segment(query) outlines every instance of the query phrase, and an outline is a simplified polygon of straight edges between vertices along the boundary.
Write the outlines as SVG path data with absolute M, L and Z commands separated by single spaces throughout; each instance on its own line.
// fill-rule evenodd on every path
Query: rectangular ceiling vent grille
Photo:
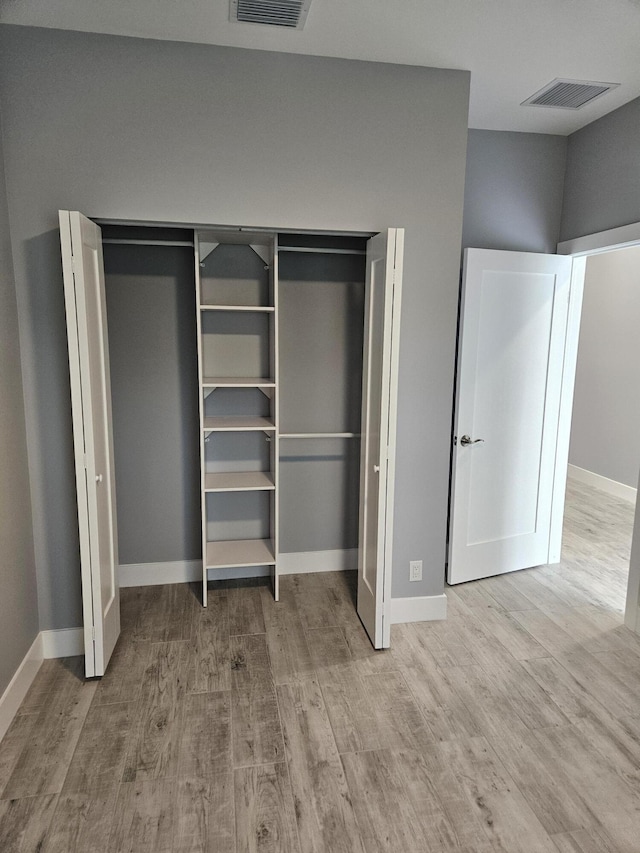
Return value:
M 230 0 L 230 21 L 281 27 L 292 29 L 302 29 L 306 20 L 311 0 Z
M 606 83 L 560 79 L 556 79 L 524 101 L 520 105 L 527 105 L 577 110 L 620 85 L 616 83 Z

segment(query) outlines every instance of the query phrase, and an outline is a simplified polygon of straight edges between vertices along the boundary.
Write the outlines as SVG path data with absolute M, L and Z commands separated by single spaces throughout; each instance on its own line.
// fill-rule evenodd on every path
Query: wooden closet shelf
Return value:
M 203 377 L 202 382 L 202 387 L 275 387 L 276 383 L 272 378 L 249 377 Z
M 232 417 L 220 416 L 218 417 L 205 417 L 203 420 L 203 429 L 205 432 L 218 431 L 275 431 L 275 425 L 273 421 L 266 417 Z
M 240 312 L 274 312 L 275 308 L 272 306 L 258 306 L 236 305 L 200 304 L 200 311 L 217 311 Z
M 204 481 L 205 492 L 249 491 L 268 490 L 275 490 L 274 476 L 269 472 L 218 472 L 205 474 Z
M 228 540 L 224 541 L 208 542 L 206 548 L 206 568 L 226 568 L 268 565 L 275 565 L 275 555 L 272 540 Z

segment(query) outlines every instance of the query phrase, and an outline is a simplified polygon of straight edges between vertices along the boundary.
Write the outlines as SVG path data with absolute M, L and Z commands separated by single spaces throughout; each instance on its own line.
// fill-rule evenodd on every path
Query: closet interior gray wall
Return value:
M 119 556 L 120 564 L 166 562 L 200 558 L 200 491 L 194 265 L 193 248 L 158 246 L 143 246 L 104 245 L 105 281 L 112 394 Z
M 470 129 L 468 138 L 462 247 L 534 252 L 555 252 L 559 236 L 567 142 L 565 137 L 543 134 L 521 133 Z
M 569 460 L 571 464 L 632 487 L 637 487 L 640 464 L 640 360 L 638 356 L 638 328 L 640 324 L 640 246 L 590 257 L 587 261 L 583 304 L 580 331 Z
M 38 634 L 38 609 L 25 426 L 25 421 L 17 310 L 5 185 L 2 144 L 2 128 L 0 123 L 0 697 Z
M 280 419 L 282 432 L 360 432 L 365 264 L 362 256 L 285 254 L 279 257 Z M 360 441 L 356 439 L 285 439 L 280 442 L 280 551 L 287 552 L 355 549 L 358 544 L 359 472 Z
M 56 209 L 78 209 L 92 217 L 143 221 L 192 222 L 297 229 L 375 232 L 393 225 L 406 228 L 399 386 L 398 441 L 393 563 L 393 596 L 439 595 L 443 591 L 452 387 L 467 128 L 469 72 L 372 63 L 31 28 L 3 27 L 0 32 L 0 102 L 5 120 L 5 163 L 21 335 L 41 622 L 42 629 L 73 627 L 81 623 L 78 547 L 65 327 Z M 423 582 L 409 584 L 409 560 L 424 560 Z
M 198 399 L 193 249 L 162 246 L 116 245 L 106 242 L 104 252 L 112 396 L 120 564 L 199 560 L 201 549 Z M 360 432 L 363 325 L 364 257 L 286 253 L 280 256 L 280 390 L 282 432 Z M 280 497 L 280 551 L 293 552 L 357 548 L 360 444 L 357 439 L 286 439 L 281 442 Z M 209 314 L 227 333 L 214 336 L 221 342 L 213 355 L 233 363 L 210 364 L 210 375 L 268 375 L 267 365 L 256 363 L 256 337 L 268 338 L 247 325 L 268 315 Z M 210 535 L 220 539 L 268 536 L 268 510 L 263 495 L 240 494 L 210 497 Z M 205 451 L 211 465 L 237 471 L 237 462 L 228 435 L 211 434 Z M 207 398 L 218 414 L 230 414 L 238 401 L 226 401 L 224 391 L 218 389 Z M 207 286 L 211 285 L 216 263 L 226 247 L 220 247 L 206 259 Z M 254 443 L 265 443 L 265 434 L 242 435 L 252 452 Z M 258 405 L 267 401 L 258 390 L 253 394 Z M 246 252 L 263 267 L 265 263 L 247 247 Z M 234 529 L 234 518 L 242 519 L 243 532 Z

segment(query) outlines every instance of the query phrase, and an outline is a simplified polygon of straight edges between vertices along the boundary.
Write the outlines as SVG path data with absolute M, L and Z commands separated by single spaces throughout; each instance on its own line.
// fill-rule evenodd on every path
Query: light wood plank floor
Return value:
M 205 611 L 188 585 L 122 590 L 123 631 L 108 673 L 101 681 L 84 682 L 80 658 L 45 662 L 0 748 L 0 850 L 4 853 L 152 853 L 418 853 L 638 853 L 640 849 L 640 638 L 621 626 L 633 512 L 630 506 L 582 486 L 569 487 L 563 563 L 448 589 L 450 619 L 442 623 L 394 626 L 391 651 L 374 653 L 355 615 L 353 578 L 341 574 L 285 577 L 280 604 L 260 582 L 212 588 Z

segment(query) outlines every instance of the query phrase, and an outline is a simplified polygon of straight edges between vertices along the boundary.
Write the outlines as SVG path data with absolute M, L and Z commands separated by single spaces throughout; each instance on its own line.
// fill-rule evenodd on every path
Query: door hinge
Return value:
M 96 639 L 96 636 L 95 627 L 92 627 L 92 639 L 94 643 Z

